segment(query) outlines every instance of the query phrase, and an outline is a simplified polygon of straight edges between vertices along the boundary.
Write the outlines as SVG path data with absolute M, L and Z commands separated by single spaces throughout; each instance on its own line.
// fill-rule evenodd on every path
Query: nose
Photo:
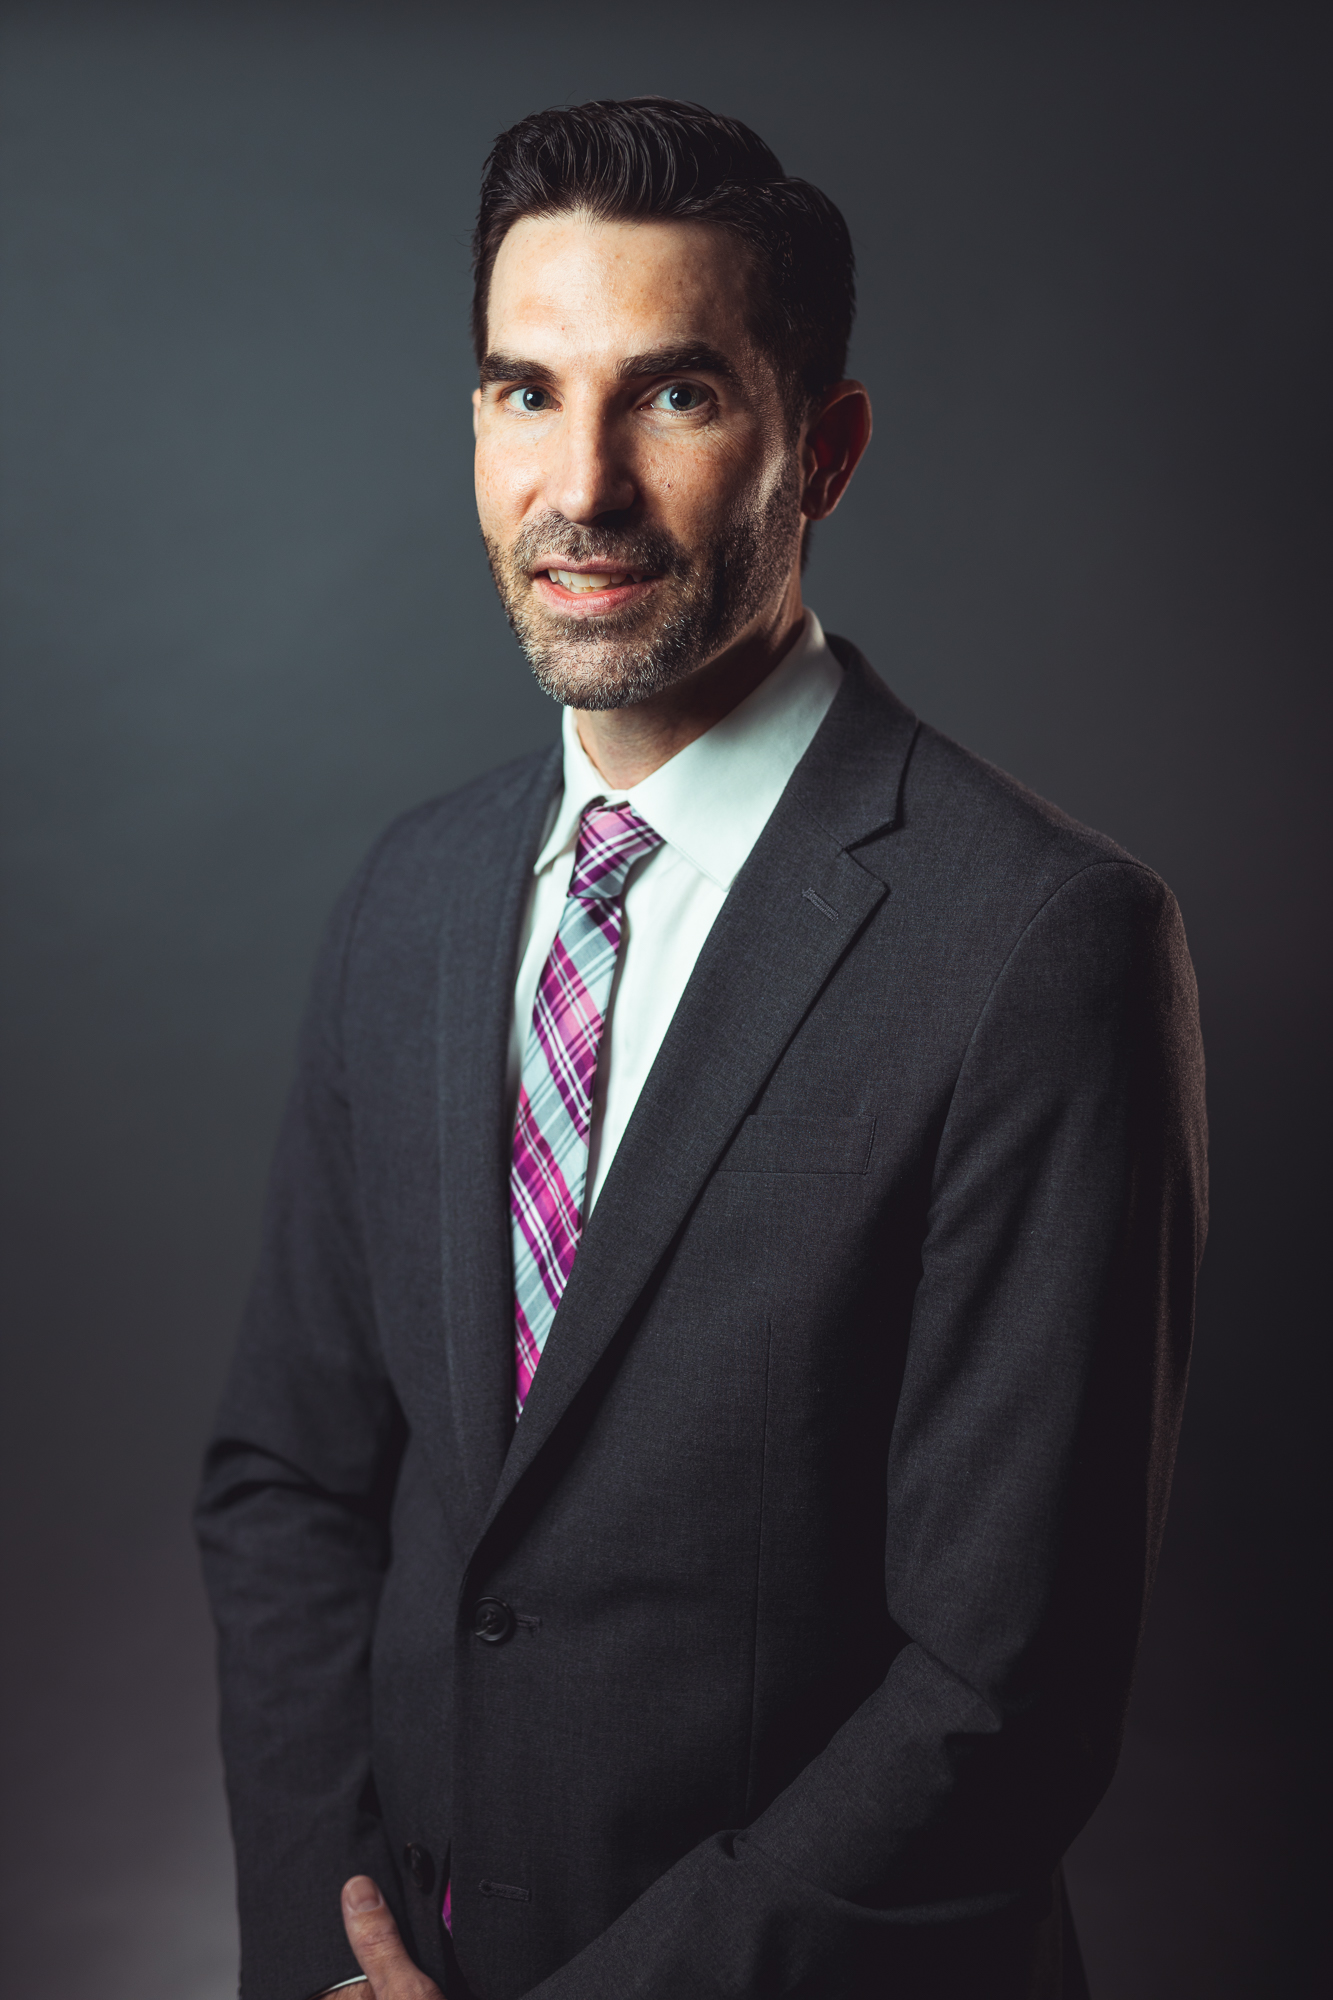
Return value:
M 624 440 L 612 415 L 594 406 L 579 407 L 572 398 L 557 429 L 547 483 L 547 500 L 554 510 L 576 525 L 591 526 L 606 514 L 627 512 L 637 499 L 637 482 L 624 451 Z

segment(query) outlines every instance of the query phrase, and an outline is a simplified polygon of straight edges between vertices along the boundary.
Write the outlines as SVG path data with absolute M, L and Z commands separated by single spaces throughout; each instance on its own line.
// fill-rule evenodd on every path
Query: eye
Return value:
M 703 407 L 709 399 L 708 391 L 696 384 L 680 382 L 668 385 L 656 393 L 650 402 L 650 408 L 678 414 L 692 413 Z
M 504 397 L 505 406 L 525 414 L 534 414 L 541 413 L 552 407 L 552 400 L 548 391 L 539 387 L 529 386 L 513 390 Z

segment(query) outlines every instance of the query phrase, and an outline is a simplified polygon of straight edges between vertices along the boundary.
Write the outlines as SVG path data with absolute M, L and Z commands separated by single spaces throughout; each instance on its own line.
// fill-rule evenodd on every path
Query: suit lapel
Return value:
M 444 1370 L 434 1352 L 422 1379 L 438 1382 L 441 1400 L 422 1433 L 424 1443 L 444 1452 L 434 1470 L 446 1491 L 462 1472 L 471 1525 L 478 1524 L 493 1493 L 513 1428 L 513 1318 L 507 1187 L 509 1149 L 505 1099 L 506 1062 L 520 932 L 532 883 L 531 868 L 561 774 L 558 748 L 533 772 L 530 766 L 487 801 L 475 858 L 464 841 L 449 858 L 454 875 L 440 953 L 438 1027 L 440 1213 Z
M 591 1216 L 487 1516 L 488 1527 L 551 1435 L 659 1264 L 724 1149 L 833 970 L 887 891 L 885 883 L 858 863 L 846 848 L 895 822 L 901 777 L 917 724 L 853 649 L 835 640 L 847 676 L 822 726 L 730 893 L 702 951 Z

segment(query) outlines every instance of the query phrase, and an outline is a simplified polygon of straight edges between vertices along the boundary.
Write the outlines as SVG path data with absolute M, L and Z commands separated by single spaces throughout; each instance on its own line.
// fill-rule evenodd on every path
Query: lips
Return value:
M 608 566 L 602 567 L 573 568 L 551 565 L 549 561 L 530 572 L 535 596 L 549 608 L 566 616 L 595 616 L 613 613 L 646 597 L 660 580 L 660 574 L 650 570 Z

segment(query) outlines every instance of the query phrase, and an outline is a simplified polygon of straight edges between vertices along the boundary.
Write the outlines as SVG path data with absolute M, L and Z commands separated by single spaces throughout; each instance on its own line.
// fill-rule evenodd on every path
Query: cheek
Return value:
M 476 500 L 482 527 L 488 528 L 521 519 L 528 506 L 533 481 L 531 464 L 527 462 L 527 455 L 501 450 L 483 433 L 477 440 L 474 462 Z
M 687 541 L 701 537 L 730 517 L 765 485 L 765 469 L 740 440 L 715 434 L 692 439 L 688 449 L 663 447 L 646 451 L 640 459 L 640 484 L 663 523 Z

